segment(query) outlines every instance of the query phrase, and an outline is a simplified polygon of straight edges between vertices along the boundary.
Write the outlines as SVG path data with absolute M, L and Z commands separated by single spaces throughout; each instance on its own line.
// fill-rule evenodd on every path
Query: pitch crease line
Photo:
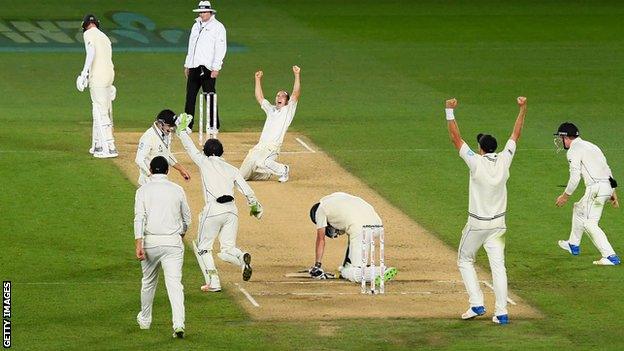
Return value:
M 238 288 L 245 296 L 250 302 L 254 307 L 260 307 L 260 306 L 254 298 L 243 288 L 237 283 L 234 284 L 238 287 Z
M 309 151 L 313 153 L 315 153 L 317 152 L 310 147 L 302 140 L 298 137 L 296 137 L 296 141 L 298 142 L 305 148 Z
M 494 291 L 494 289 L 492 285 L 489 282 L 485 281 L 481 281 L 482 283 L 488 287 L 493 291 Z M 517 304 L 515 301 L 508 297 L 507 300 L 510 304 L 514 305 L 518 305 Z

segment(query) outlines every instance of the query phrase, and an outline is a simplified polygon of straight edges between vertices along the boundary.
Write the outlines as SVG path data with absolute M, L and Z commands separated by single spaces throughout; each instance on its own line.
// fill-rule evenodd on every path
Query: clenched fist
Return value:
M 456 107 L 458 103 L 456 99 L 455 98 L 451 98 L 453 99 L 446 100 L 445 105 L 446 109 L 447 108 L 453 109 L 456 108 Z
M 518 97 L 517 100 L 518 105 L 522 107 L 525 106 L 526 106 L 527 99 L 528 98 L 520 96 L 522 97 Z
M 296 75 L 300 74 L 300 67 L 295 65 L 292 68 L 294 74 Z
M 257 79 L 261 79 L 263 76 L 263 71 L 259 70 L 261 71 L 257 71 L 255 74 L 255 78 Z

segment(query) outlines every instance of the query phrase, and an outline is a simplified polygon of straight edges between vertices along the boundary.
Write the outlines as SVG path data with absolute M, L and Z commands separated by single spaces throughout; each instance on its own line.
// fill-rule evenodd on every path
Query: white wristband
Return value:
M 449 121 L 453 120 L 455 119 L 454 114 L 454 109 L 450 108 L 446 108 L 445 110 L 446 114 L 446 120 Z

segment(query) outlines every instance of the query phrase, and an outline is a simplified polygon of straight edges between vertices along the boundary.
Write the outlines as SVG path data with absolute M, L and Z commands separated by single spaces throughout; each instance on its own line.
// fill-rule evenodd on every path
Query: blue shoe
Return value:
M 570 244 L 568 241 L 564 240 L 559 240 L 558 243 L 561 248 L 565 250 L 571 254 L 577 257 L 580 253 L 580 246 Z
M 509 319 L 507 314 L 505 314 L 503 315 L 494 316 L 492 319 L 492 320 L 494 323 L 504 325 L 509 324 Z
M 617 255 L 613 254 L 605 258 L 604 257 L 597 261 L 595 261 L 592 263 L 596 265 L 611 266 L 620 265 L 621 262 L 619 257 Z
M 462 319 L 465 320 L 472 319 L 478 316 L 484 315 L 486 311 L 484 306 L 476 306 L 474 307 L 470 307 L 466 312 L 462 314 Z

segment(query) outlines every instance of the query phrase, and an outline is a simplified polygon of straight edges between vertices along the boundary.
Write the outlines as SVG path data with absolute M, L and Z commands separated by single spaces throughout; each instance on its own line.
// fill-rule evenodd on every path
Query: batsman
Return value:
M 322 268 L 322 260 L 325 248 L 326 237 L 333 239 L 345 234 L 349 237 L 344 261 L 339 268 L 341 278 L 354 282 L 361 282 L 362 277 L 368 282 L 374 279 L 378 285 L 382 278 L 386 282 L 394 278 L 398 272 L 395 267 L 388 267 L 381 278 L 381 268 L 376 268 L 374 272 L 370 267 L 362 267 L 363 253 L 362 243 L 363 225 L 382 225 L 381 219 L 372 206 L 361 198 L 344 192 L 336 192 L 319 199 L 321 200 L 310 208 L 310 218 L 316 226 L 315 264 L 310 268 L 309 273 L 312 278 L 319 279 L 329 278 Z M 366 252 L 368 254 L 368 247 Z

